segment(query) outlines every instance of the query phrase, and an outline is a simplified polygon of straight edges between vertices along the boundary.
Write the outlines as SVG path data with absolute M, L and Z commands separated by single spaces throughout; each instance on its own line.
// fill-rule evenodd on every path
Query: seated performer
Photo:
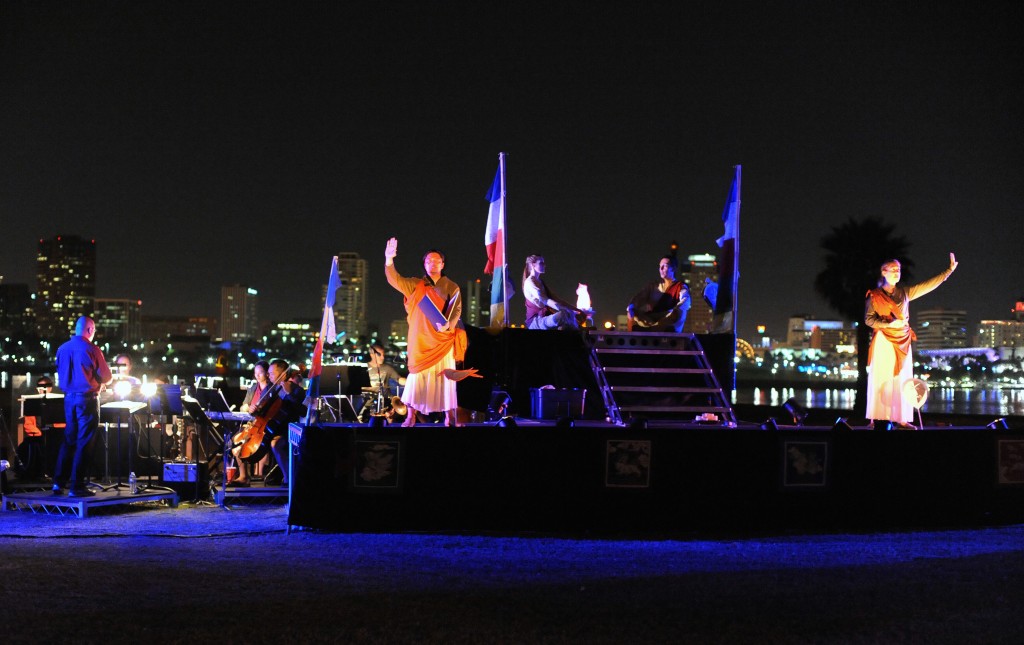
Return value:
M 386 391 L 390 389 L 392 382 L 403 387 L 406 383 L 406 378 L 401 376 L 397 370 L 391 365 L 385 362 L 385 348 L 378 342 L 374 342 L 370 348 L 370 359 L 368 363 L 370 383 L 372 388 L 377 389 L 383 386 Z
M 663 331 L 682 332 L 691 303 L 689 287 L 681 281 L 676 279 L 677 262 L 674 257 L 667 255 L 661 258 L 659 264 L 659 279 L 651 282 L 635 295 L 627 307 L 628 330 Z
M 537 254 L 526 257 L 523 275 L 523 293 L 526 305 L 526 325 L 528 329 L 540 330 L 549 329 L 575 329 L 580 326 L 576 314 L 583 314 L 584 320 L 588 312 L 582 310 L 559 298 L 548 289 L 542 277 L 545 272 L 545 259 Z
M 385 350 L 381 342 L 375 342 L 369 347 L 370 357 L 367 365 L 372 393 L 367 397 L 358 416 L 361 421 L 365 422 L 371 413 L 378 412 L 384 413 L 392 400 L 391 394 L 393 385 L 404 386 L 406 381 L 393 366 L 385 362 Z
M 261 443 L 269 448 L 274 455 L 282 476 L 281 484 L 287 484 L 289 476 L 288 461 L 289 440 L 287 435 L 289 423 L 298 421 L 305 412 L 303 402 L 306 391 L 288 378 L 289 364 L 280 358 L 270 362 L 269 371 L 269 379 L 272 384 L 259 404 L 250 408 L 249 412 L 256 417 L 256 421 L 250 422 L 231 440 L 236 445 L 232 452 L 240 459 L 242 444 L 249 445 L 245 440 L 249 437 L 248 432 L 256 426 L 251 424 L 265 425 L 265 431 Z M 245 487 L 249 485 L 249 477 L 244 464 L 239 464 L 237 478 L 227 486 Z
M 116 355 L 111 365 L 114 369 L 112 370 L 113 382 L 126 381 L 133 387 L 137 387 L 141 385 L 141 380 L 131 375 L 132 369 L 132 359 L 126 354 Z
M 254 379 L 248 388 L 244 399 L 239 409 L 244 413 L 249 413 L 250 409 L 260 400 L 262 396 L 270 387 L 270 383 L 268 375 L 270 365 L 266 360 L 261 360 L 254 363 L 253 373 Z

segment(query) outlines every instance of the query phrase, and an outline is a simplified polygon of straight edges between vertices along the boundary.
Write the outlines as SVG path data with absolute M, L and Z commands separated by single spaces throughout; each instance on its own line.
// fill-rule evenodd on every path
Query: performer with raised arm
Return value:
M 400 275 L 393 263 L 397 253 L 397 239 L 393 237 L 387 241 L 385 253 L 385 273 L 389 284 L 403 294 L 409 329 L 408 336 L 408 377 L 401 399 L 409 408 L 408 416 L 402 425 L 407 427 L 415 425 L 418 413 L 446 412 L 446 426 L 458 425 L 456 383 L 449 375 L 455 372 L 456 362 L 464 359 L 466 345 L 466 334 L 459 326 L 462 308 L 460 288 L 444 275 L 445 257 L 439 250 L 429 250 L 423 257 L 424 276 L 420 278 L 407 278 Z
M 898 428 L 914 430 L 912 401 L 904 400 L 901 387 L 913 377 L 913 364 L 910 345 L 916 338 L 909 319 L 909 302 L 933 291 L 951 275 L 958 265 L 954 253 L 949 253 L 949 268 L 930 279 L 915 285 L 904 287 L 898 284 L 901 277 L 900 261 L 893 259 L 882 264 L 879 286 L 866 294 L 865 323 L 874 330 L 869 350 L 869 362 L 866 416 L 873 426 L 875 421 L 892 421 Z

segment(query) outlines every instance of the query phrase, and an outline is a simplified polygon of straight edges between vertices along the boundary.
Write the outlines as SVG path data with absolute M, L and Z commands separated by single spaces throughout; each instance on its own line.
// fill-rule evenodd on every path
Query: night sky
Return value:
M 415 275 L 427 247 L 446 250 L 448 275 L 460 283 L 482 276 L 487 193 L 501 151 L 507 152 L 509 273 L 518 281 L 526 254 L 544 254 L 551 288 L 570 297 L 578 281 L 589 283 L 599 321 L 615 317 L 643 284 L 657 276 L 658 257 L 677 239 L 683 254 L 713 252 L 735 164 L 743 165 L 738 328 L 748 339 L 759 322 L 778 336 L 794 312 L 836 317 L 812 287 L 823 264 L 819 241 L 831 228 L 851 218 L 879 217 L 909 238 L 919 280 L 943 270 L 953 250 L 962 264 L 949 283 L 914 306 L 967 309 L 968 319 L 1007 318 L 1014 300 L 1024 295 L 1020 213 L 1024 187 L 1022 168 L 1020 9 L 1017 2 L 713 2 L 577 3 L 414 3 L 1 0 L 0 19 L 0 271 L 6 282 L 33 282 L 37 239 L 71 233 L 98 240 L 98 297 L 142 298 L 146 314 L 218 315 L 220 285 L 245 282 L 259 289 L 261 319 L 320 318 L 320 294 L 334 253 L 356 250 L 370 261 L 370 321 L 404 318 L 400 296 L 383 280 L 383 249 L 388 236 L 399 237 L 398 270 Z M 514 323 L 523 321 L 522 297 L 510 305 Z

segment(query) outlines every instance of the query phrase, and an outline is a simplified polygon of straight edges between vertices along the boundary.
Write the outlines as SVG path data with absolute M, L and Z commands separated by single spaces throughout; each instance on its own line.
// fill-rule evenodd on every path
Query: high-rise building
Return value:
M 687 257 L 688 265 L 680 267 L 680 273 L 677 277 L 685 282 L 690 287 L 691 301 L 691 307 L 687 316 L 683 331 L 690 333 L 706 333 L 710 331 L 712 323 L 713 312 L 703 297 L 706 279 L 716 280 L 718 271 L 716 256 L 708 254 L 695 254 Z
M 221 287 L 220 338 L 225 341 L 240 341 L 258 338 L 259 326 L 257 316 L 257 307 L 258 293 L 256 289 L 246 285 L 236 284 Z
M 97 337 L 106 341 L 121 341 L 132 343 L 142 340 L 142 318 L 141 314 L 142 304 L 141 300 L 96 298 L 93 316 L 96 325 Z
M 23 283 L 16 283 L 4 284 L 0 283 L 0 334 L 11 335 L 18 335 L 35 333 L 35 317 L 32 305 L 31 293 L 28 285 Z
M 489 303 L 485 306 L 482 300 L 482 283 L 480 279 L 474 279 L 468 280 L 465 286 L 465 291 L 462 295 L 463 305 L 463 320 L 465 324 L 480 327 L 483 320 L 489 324 Z
M 336 294 L 334 313 L 336 330 L 340 337 L 343 331 L 349 338 L 356 338 L 366 334 L 367 328 L 366 314 L 368 271 L 367 261 L 354 252 L 343 252 L 338 254 L 338 263 L 341 285 Z M 326 294 L 326 284 L 324 290 Z
M 143 315 L 141 320 L 143 339 L 148 340 L 160 340 L 175 337 L 212 337 L 217 327 L 217 319 L 212 317 L 190 316 L 161 316 Z
M 967 312 L 963 310 L 952 310 L 941 308 L 935 308 L 916 311 L 913 317 L 915 330 L 917 337 L 916 348 L 922 350 L 963 348 L 968 346 L 967 321 Z
M 848 347 L 856 344 L 856 330 L 853 326 L 849 326 L 838 320 L 831 320 L 817 319 L 810 315 L 803 314 L 790 317 L 787 330 L 786 346 L 792 349 L 816 349 L 835 353 L 839 347 Z
M 983 320 L 979 322 L 977 346 L 981 347 L 1024 349 L 1024 321 L 1018 320 Z
M 37 256 L 37 286 L 35 306 L 36 323 L 39 335 L 44 338 L 63 338 L 71 335 L 74 323 L 79 316 L 92 314 L 96 282 L 96 242 L 79 236 L 61 236 L 39 240 Z

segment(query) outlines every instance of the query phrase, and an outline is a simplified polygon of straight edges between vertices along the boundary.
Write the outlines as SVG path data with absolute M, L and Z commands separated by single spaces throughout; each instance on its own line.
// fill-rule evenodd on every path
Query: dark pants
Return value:
M 54 475 L 54 481 L 62 486 L 69 486 L 74 489 L 82 489 L 85 485 L 85 480 L 91 461 L 91 444 L 96 434 L 99 425 L 98 402 L 96 394 L 66 393 L 64 399 L 66 425 L 63 442 L 60 449 Z

